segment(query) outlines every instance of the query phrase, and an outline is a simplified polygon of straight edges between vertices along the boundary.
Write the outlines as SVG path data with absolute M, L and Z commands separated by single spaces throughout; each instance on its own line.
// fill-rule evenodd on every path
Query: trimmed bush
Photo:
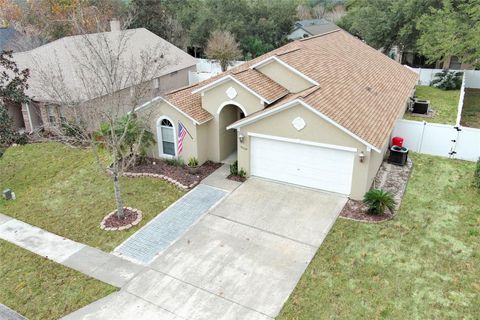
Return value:
M 431 86 L 436 87 L 443 90 L 457 90 L 461 88 L 463 77 L 463 73 L 461 72 L 457 72 L 453 71 L 443 70 L 443 71 L 435 74 L 435 78 L 431 81 Z
M 234 163 L 230 165 L 230 174 L 234 176 L 237 176 L 239 172 L 238 171 L 238 161 L 235 161 Z
M 364 195 L 363 202 L 368 205 L 370 214 L 379 215 L 383 215 L 386 209 L 393 213 L 396 203 L 393 197 L 392 193 L 379 189 L 373 189 L 369 191 Z

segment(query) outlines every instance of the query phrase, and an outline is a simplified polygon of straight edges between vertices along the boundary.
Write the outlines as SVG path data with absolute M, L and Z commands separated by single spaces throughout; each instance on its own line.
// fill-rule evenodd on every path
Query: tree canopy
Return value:
M 427 57 L 432 61 L 441 60 L 449 56 L 457 56 L 462 62 L 471 64 L 480 69 L 480 0 L 445 0 L 442 9 L 432 9 L 430 13 L 424 15 L 419 19 L 417 28 L 421 31 L 421 35 L 418 40 L 418 47 L 421 53 Z

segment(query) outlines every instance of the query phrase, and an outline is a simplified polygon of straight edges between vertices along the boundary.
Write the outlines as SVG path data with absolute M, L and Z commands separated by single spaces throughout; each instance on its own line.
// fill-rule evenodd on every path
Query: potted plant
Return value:
M 191 157 L 188 162 L 187 167 L 188 165 L 188 169 L 190 173 L 191 174 L 197 174 L 199 166 L 198 159 L 194 157 Z
M 369 191 L 364 195 L 363 202 L 369 207 L 368 212 L 375 215 L 383 215 L 386 209 L 393 213 L 396 203 L 393 197 L 392 193 L 379 189 L 373 189 Z

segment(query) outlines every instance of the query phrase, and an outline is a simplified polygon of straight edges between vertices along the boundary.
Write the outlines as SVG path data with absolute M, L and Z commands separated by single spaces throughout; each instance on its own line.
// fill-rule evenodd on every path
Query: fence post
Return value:
M 418 149 L 418 152 L 421 153 L 421 151 L 423 143 L 425 128 L 427 124 L 427 122 L 425 121 L 423 121 L 423 125 L 421 134 L 420 141 Z

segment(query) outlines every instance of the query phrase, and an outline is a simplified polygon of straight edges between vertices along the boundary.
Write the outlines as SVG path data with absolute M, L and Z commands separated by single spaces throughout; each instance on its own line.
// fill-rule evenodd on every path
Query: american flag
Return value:
M 185 137 L 187 133 L 187 131 L 186 129 L 181 122 L 179 122 L 178 129 L 178 154 L 180 154 L 182 152 L 183 148 L 183 142 Z

